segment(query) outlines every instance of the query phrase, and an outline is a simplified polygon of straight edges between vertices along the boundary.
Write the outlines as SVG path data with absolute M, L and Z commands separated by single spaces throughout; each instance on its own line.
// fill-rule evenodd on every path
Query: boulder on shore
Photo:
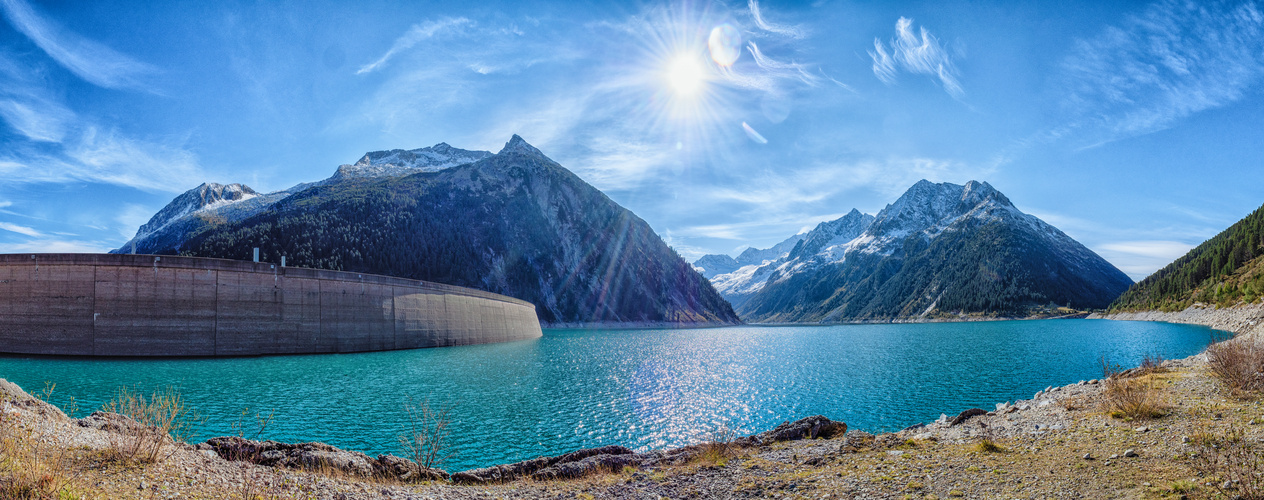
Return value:
M 600 470 L 615 470 L 629 465 L 634 466 L 639 464 L 634 453 L 629 449 L 621 446 L 607 446 L 599 448 L 584 449 L 562 455 L 540 458 L 509 464 L 470 470 L 453 474 L 452 479 L 455 483 L 470 484 L 480 484 L 506 482 L 523 477 L 530 477 L 538 479 L 574 478 Z
M 273 441 L 255 441 L 233 436 L 211 438 L 197 447 L 211 450 L 226 460 L 251 462 L 260 465 L 301 469 L 318 470 L 327 468 L 362 477 L 391 477 L 402 481 L 447 480 L 449 476 L 445 471 L 421 467 L 412 461 L 391 455 L 381 455 L 375 459 L 363 453 L 344 450 L 324 443 L 302 443 L 292 444 Z

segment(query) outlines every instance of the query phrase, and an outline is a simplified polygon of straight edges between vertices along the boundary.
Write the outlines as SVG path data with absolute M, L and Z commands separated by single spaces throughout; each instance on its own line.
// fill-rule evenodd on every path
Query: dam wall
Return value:
M 101 356 L 242 356 L 280 354 L 341 353 L 491 343 L 535 338 L 543 336 L 533 303 L 473 289 L 413 280 L 358 273 L 286 267 L 268 263 L 172 256 L 101 254 L 0 254 L 0 352 L 17 354 Z

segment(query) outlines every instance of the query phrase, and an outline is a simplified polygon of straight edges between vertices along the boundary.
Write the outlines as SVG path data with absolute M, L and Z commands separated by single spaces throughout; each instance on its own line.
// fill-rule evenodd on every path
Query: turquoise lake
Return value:
M 1148 353 L 1176 359 L 1201 352 L 1215 331 L 1200 326 L 1100 320 L 1045 320 L 960 323 L 772 327 L 754 326 L 685 330 L 546 330 L 542 339 L 502 344 L 374 353 L 217 359 L 117 359 L 0 357 L 0 375 L 36 394 L 49 381 L 57 383 L 51 401 L 62 406 L 75 397 L 82 416 L 101 406 L 122 385 L 147 391 L 173 385 L 205 419 L 194 441 L 218 435 L 236 435 L 233 425 L 245 409 L 276 415 L 262 438 L 293 442 L 320 441 L 370 454 L 399 453 L 398 437 L 406 421 L 403 405 L 407 398 L 454 405 L 448 470 L 461 470 L 610 444 L 645 450 L 695 443 L 722 425 L 746 435 L 766 430 L 783 421 L 819 414 L 848 423 L 851 429 L 888 432 L 974 407 L 991 409 L 995 403 L 1029 398 L 1044 387 L 1101 377 L 1099 359 L 1134 367 Z

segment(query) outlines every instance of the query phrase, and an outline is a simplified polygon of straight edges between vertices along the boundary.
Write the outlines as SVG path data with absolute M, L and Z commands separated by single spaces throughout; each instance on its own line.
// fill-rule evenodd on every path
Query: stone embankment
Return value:
M 1086 319 L 1105 319 L 1131 321 L 1149 321 L 1203 325 L 1214 329 L 1232 332 L 1238 335 L 1249 335 L 1257 338 L 1264 334 L 1264 302 L 1223 308 L 1218 308 L 1213 305 L 1195 304 L 1181 311 L 1172 312 L 1152 311 L 1130 312 L 1108 314 L 1096 313 L 1089 315 Z

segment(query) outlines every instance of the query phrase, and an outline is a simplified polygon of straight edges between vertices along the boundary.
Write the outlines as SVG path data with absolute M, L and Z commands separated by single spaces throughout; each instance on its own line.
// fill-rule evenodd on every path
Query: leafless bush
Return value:
M 168 445 L 178 441 L 187 441 L 198 418 L 185 404 L 179 391 L 172 387 L 153 392 L 149 398 L 126 387 L 120 387 L 112 401 L 103 406 L 103 411 L 124 415 L 135 421 L 137 425 L 124 426 L 111 434 L 112 438 L 111 446 L 124 460 L 145 463 L 153 463 L 170 455 L 175 449 Z
M 1162 366 L 1164 360 L 1162 356 L 1156 353 L 1153 354 L 1147 353 L 1143 358 L 1141 363 L 1138 368 L 1138 375 L 1143 375 L 1168 372 L 1167 368 Z
M 408 419 L 406 423 L 405 434 L 397 436 L 406 457 L 412 460 L 418 465 L 425 468 L 435 468 L 441 466 L 451 456 L 448 440 L 450 433 L 451 416 L 453 405 L 433 407 L 428 399 L 418 402 L 409 397 L 404 404 L 404 409 Z
M 1207 350 L 1209 365 L 1213 373 L 1225 383 L 1234 391 L 1249 392 L 1258 392 L 1264 389 L 1264 362 L 1264 350 L 1255 342 L 1249 339 L 1240 339 L 1210 345 Z
M 1232 427 L 1223 434 L 1200 433 L 1190 440 L 1195 450 L 1191 455 L 1191 466 L 1204 477 L 1212 479 L 1212 485 L 1227 498 L 1239 498 L 1245 500 L 1264 500 L 1264 449 L 1256 442 L 1246 437 L 1241 428 Z

